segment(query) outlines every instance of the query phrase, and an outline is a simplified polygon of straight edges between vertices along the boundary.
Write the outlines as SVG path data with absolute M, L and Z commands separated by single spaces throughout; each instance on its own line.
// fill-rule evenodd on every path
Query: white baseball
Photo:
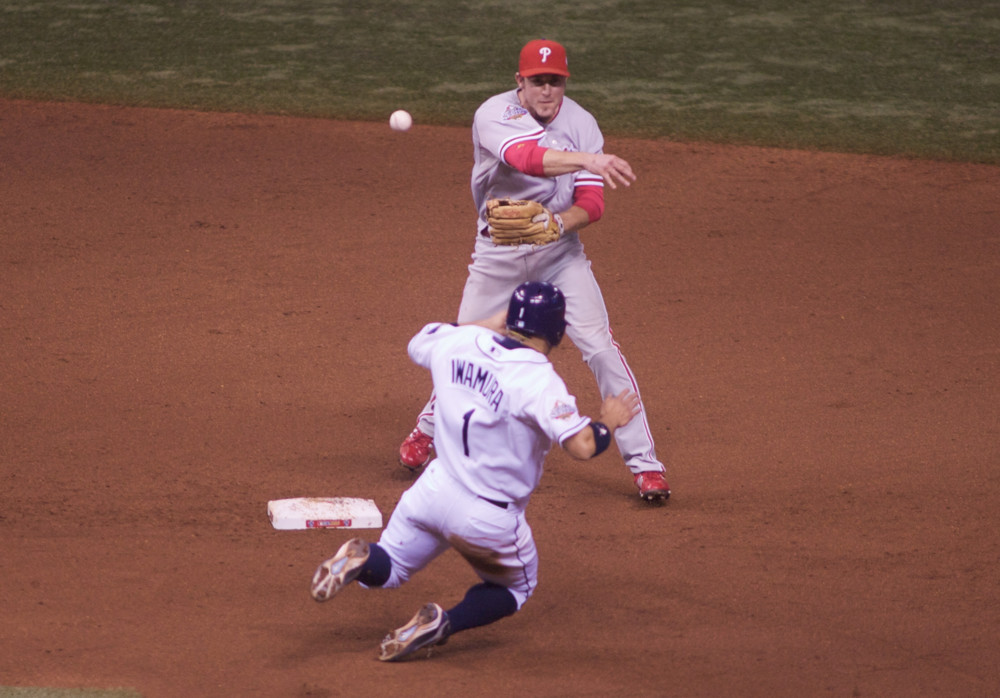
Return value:
M 404 110 L 396 110 L 391 114 L 389 122 L 391 128 L 396 131 L 406 131 L 410 129 L 413 123 L 413 120 L 410 114 Z

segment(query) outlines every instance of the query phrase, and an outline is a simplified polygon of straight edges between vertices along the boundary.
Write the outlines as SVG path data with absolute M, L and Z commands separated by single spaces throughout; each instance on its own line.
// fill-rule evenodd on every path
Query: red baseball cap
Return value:
M 543 39 L 530 41 L 521 49 L 518 72 L 525 77 L 543 74 L 552 74 L 566 76 L 570 75 L 567 61 L 565 48 L 560 44 L 554 41 Z

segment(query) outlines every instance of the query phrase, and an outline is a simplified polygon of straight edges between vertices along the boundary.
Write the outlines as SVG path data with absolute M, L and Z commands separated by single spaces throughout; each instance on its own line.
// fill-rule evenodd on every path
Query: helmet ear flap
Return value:
M 507 327 L 526 335 L 543 338 L 553 347 L 557 346 L 563 338 L 566 326 L 565 313 L 565 297 L 557 287 L 547 282 L 532 281 L 521 284 L 512 294 L 507 313 Z

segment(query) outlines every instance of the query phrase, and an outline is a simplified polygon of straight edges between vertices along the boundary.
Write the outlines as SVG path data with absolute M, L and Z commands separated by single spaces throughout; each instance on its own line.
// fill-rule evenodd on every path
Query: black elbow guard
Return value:
M 608 427 L 600 421 L 592 421 L 589 425 L 594 434 L 595 444 L 595 452 L 592 457 L 595 457 L 603 452 L 609 447 L 611 440 L 611 433 Z

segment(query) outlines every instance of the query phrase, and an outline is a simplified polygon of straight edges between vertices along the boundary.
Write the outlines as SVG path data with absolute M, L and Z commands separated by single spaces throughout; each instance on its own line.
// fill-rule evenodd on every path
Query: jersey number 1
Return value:
M 467 458 L 470 456 L 468 436 L 469 432 L 469 428 L 472 416 L 475 410 L 474 409 L 467 412 L 463 415 L 463 424 L 462 435 L 464 450 L 464 454 Z

